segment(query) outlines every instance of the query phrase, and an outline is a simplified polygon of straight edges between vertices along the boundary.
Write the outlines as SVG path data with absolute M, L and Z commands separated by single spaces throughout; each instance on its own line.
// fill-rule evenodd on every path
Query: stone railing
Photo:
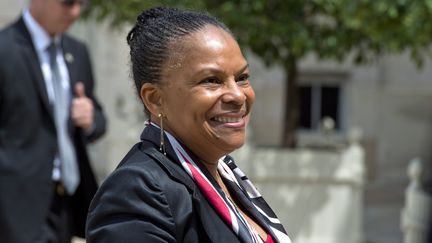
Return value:
M 410 183 L 405 192 L 405 204 L 401 214 L 401 229 L 404 234 L 404 243 L 427 243 L 426 236 L 431 225 L 431 219 L 430 219 L 432 211 L 432 198 L 427 193 L 422 190 L 421 185 L 423 166 L 421 160 L 417 158 L 410 161 L 408 169 L 408 174 L 410 181 Z

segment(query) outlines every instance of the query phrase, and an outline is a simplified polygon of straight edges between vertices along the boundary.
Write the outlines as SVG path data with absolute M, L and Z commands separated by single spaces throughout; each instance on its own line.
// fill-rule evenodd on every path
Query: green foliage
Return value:
M 341 61 L 349 57 L 356 63 L 364 63 L 372 61 L 377 55 L 407 52 L 411 54 L 411 58 L 420 68 L 425 58 L 430 55 L 430 48 L 432 41 L 432 0 L 233 0 L 229 1 L 215 0 L 109 0 L 93 0 L 87 14 L 101 20 L 108 19 L 114 27 L 127 23 L 134 23 L 137 15 L 144 9 L 155 6 L 168 6 L 207 11 L 220 18 L 234 33 L 243 48 L 247 48 L 261 58 L 267 65 L 278 64 L 284 67 L 286 74 L 286 104 L 284 117 L 286 121 L 284 126 L 282 146 L 296 146 L 295 132 L 298 121 L 298 95 L 296 91 L 297 67 L 298 60 L 307 55 L 313 53 L 321 59 L 333 59 Z
M 203 3 L 198 0 L 184 0 L 180 1 L 174 0 L 160 0 L 162 1 L 154 0 L 90 0 L 90 6 L 86 10 L 84 14 L 85 17 L 96 17 L 97 20 L 102 20 L 106 19 L 110 22 L 113 27 L 117 27 L 123 24 L 128 23 L 134 23 L 138 15 L 142 10 L 153 7 L 158 6 L 167 6 L 191 9 L 203 9 Z
M 155 6 L 171 6 L 184 8 L 205 10 L 217 16 L 233 30 L 242 46 L 246 47 L 259 56 L 269 65 L 277 63 L 285 65 L 289 57 L 293 57 L 297 60 L 310 53 L 315 53 L 319 58 L 342 60 L 350 54 L 354 54 L 354 62 L 361 63 L 371 61 L 377 54 L 394 53 L 409 51 L 414 61 L 420 66 L 427 55 L 432 38 L 432 0 L 236 0 L 228 1 L 206 0 L 185 0 L 181 1 L 173 0 L 93 0 L 87 13 L 100 19 L 109 19 L 113 26 L 117 26 L 126 23 L 133 23 L 137 15 L 144 9 Z

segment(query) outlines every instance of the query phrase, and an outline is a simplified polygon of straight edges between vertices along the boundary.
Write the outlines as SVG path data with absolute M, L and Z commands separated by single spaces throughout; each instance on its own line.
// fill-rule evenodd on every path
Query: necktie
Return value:
M 54 42 L 48 47 L 48 51 L 50 60 L 50 65 L 52 76 L 52 82 L 55 100 L 54 103 L 54 110 L 55 124 L 57 132 L 57 137 L 59 152 L 60 163 L 61 179 L 69 195 L 73 195 L 79 183 L 80 178 L 78 168 L 75 150 L 68 132 L 69 102 L 67 92 L 62 85 L 62 80 L 56 58 L 57 48 Z

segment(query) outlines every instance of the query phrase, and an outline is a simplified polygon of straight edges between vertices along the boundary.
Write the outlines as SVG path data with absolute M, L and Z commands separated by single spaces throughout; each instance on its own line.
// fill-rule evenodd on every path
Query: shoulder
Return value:
M 182 193 L 184 197 L 188 192 L 183 184 L 173 179 L 170 175 L 160 163 L 140 150 L 141 142 L 133 147 L 120 163 L 118 167 L 112 172 L 102 184 L 96 194 L 92 203 L 91 208 L 96 208 L 107 204 L 101 202 L 107 202 L 114 198 L 119 202 L 124 200 L 126 204 L 139 204 L 143 202 L 142 198 L 153 198 L 160 201 L 165 204 L 170 205 L 174 203 L 174 199 L 171 199 L 171 195 L 175 192 L 175 194 Z M 126 205 L 115 205 L 121 207 Z
M 18 65 L 23 64 L 21 57 L 21 53 L 27 53 L 25 47 L 23 50 L 22 46 L 29 47 L 33 44 L 25 38 L 25 34 L 16 25 L 18 24 L 11 24 L 0 31 L 0 76 L 5 79 L 5 75 L 16 78 Z
M 12 44 L 13 46 L 15 42 L 14 40 L 17 33 L 15 32 L 17 31 L 13 24 L 8 26 L 0 30 L 0 51 L 4 52 L 5 51 L 9 52 L 13 51 L 11 48 Z
M 124 190 L 124 188 L 135 187 L 135 186 L 142 187 L 143 183 L 150 185 L 156 186 L 160 183 L 158 183 L 161 179 L 165 180 L 169 180 L 167 173 L 158 165 L 157 161 L 150 157 L 138 148 L 142 145 L 139 143 L 132 148 L 119 164 L 119 165 L 107 178 L 101 186 L 100 191 L 113 190 L 117 189 L 117 185 L 122 184 L 120 190 Z
M 13 26 L 7 26 L 7 27 L 0 29 L 0 41 L 3 41 L 7 39 L 11 38 L 12 34 L 14 31 L 12 27 Z
M 140 143 L 133 147 L 120 164 L 104 182 L 97 192 L 90 206 L 87 225 L 87 232 L 90 242 L 100 242 L 110 238 L 109 242 L 117 242 L 111 239 L 126 239 L 130 242 L 140 242 L 144 241 L 153 242 L 173 242 L 178 234 L 178 225 L 183 223 L 184 218 L 191 214 L 192 208 L 191 198 L 185 187 L 181 183 L 175 182 L 159 163 L 139 149 Z M 160 235 L 159 241 L 153 239 L 153 235 Z M 180 210 L 176 204 L 187 205 Z M 135 232 L 130 235 L 124 235 L 124 231 Z M 177 198 L 172 197 L 177 193 Z
M 108 178 L 107 180 L 118 177 L 127 176 L 134 174 L 136 179 L 148 179 L 155 183 L 154 178 L 169 180 L 169 174 L 161 165 L 159 161 L 154 158 L 143 152 L 143 143 L 138 143 L 132 147 L 119 164 L 118 166 Z

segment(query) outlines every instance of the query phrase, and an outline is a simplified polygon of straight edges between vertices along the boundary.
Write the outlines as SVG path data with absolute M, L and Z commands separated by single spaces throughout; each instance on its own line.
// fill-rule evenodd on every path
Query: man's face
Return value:
M 73 1 L 67 0 L 32 0 L 30 7 L 30 11 L 32 15 L 41 26 L 52 36 L 62 33 L 68 30 L 71 25 L 79 16 L 81 12 L 82 8 L 86 1 L 84 0 Z

